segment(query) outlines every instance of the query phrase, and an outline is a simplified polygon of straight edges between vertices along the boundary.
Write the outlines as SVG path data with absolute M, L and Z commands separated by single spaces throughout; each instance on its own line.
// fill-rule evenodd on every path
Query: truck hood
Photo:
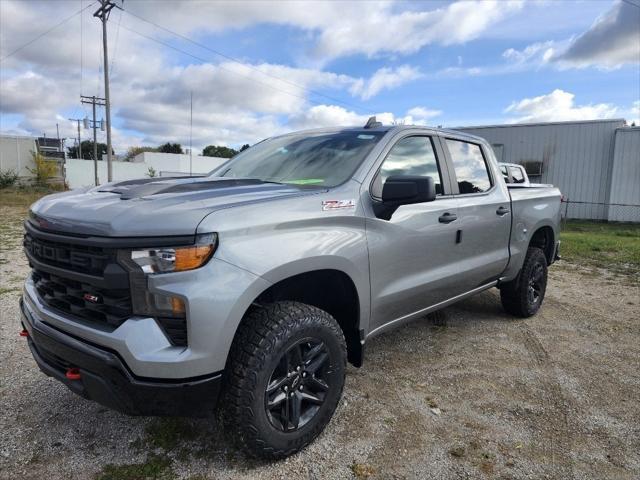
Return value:
M 45 197 L 36 202 L 31 209 L 30 222 L 38 228 L 72 234 L 117 237 L 190 235 L 195 233 L 198 225 L 204 217 L 216 210 L 254 203 L 317 193 L 317 189 L 310 190 L 292 185 L 269 183 L 254 179 L 237 179 L 214 177 L 191 178 L 181 178 L 141 179 L 108 184 L 95 188 L 75 190 Z

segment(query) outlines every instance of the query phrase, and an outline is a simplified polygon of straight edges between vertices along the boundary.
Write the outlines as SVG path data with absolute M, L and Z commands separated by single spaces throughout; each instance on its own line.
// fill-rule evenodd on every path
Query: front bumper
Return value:
M 216 404 L 220 389 L 222 374 L 218 373 L 189 379 L 154 379 L 137 377 L 130 372 L 126 365 L 116 353 L 75 338 L 39 320 L 28 311 L 22 299 L 20 303 L 23 327 L 27 330 L 29 347 L 38 366 L 45 374 L 59 380 L 75 393 L 115 410 L 132 415 L 158 415 L 201 416 L 210 413 Z M 70 368 L 79 369 L 80 379 L 70 379 L 65 375 Z

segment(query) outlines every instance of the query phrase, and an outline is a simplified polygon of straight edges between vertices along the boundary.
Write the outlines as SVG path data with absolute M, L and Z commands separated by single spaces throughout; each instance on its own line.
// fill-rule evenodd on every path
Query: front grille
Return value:
M 172 344 L 178 346 L 187 346 L 187 327 L 185 318 L 168 318 L 155 315 L 145 302 L 146 278 L 133 276 L 118 262 L 117 249 L 102 247 L 101 243 L 64 235 L 43 232 L 25 223 L 27 231 L 24 237 L 24 249 L 32 270 L 32 279 L 39 299 L 50 308 L 59 312 L 70 320 L 91 322 L 97 328 L 115 329 L 133 315 L 134 303 L 139 314 L 154 316 Z M 132 299 L 132 289 L 136 296 Z
M 96 247 L 92 247 L 80 245 L 76 245 L 36 238 L 27 233 L 24 238 L 24 248 L 37 260 L 50 265 L 77 272 L 100 276 L 102 275 L 108 263 L 115 261 L 115 251 L 111 251 Z
M 52 308 L 79 318 L 104 324 L 115 328 L 122 324 L 131 314 L 131 300 L 128 285 L 121 289 L 101 289 L 89 284 L 66 278 L 42 271 L 34 270 L 32 276 L 38 295 L 42 301 Z

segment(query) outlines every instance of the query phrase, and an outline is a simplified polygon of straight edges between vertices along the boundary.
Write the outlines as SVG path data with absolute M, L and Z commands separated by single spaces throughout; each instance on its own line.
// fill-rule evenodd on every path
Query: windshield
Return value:
M 311 133 L 291 135 L 269 139 L 257 144 L 240 154 L 227 164 L 211 173 L 217 177 L 254 178 L 266 181 L 291 184 L 330 187 L 337 186 L 350 178 L 363 160 L 386 132 L 343 131 L 330 133 Z

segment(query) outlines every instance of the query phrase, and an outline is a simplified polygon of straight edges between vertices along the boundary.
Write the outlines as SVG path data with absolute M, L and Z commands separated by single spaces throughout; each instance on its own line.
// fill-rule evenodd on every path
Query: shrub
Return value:
M 0 189 L 6 188 L 11 186 L 15 184 L 18 179 L 18 175 L 13 169 L 8 169 L 4 171 L 0 170 Z
M 49 179 L 50 179 L 56 174 L 58 167 L 56 162 L 47 160 L 39 153 L 33 152 L 32 153 L 35 168 L 26 167 L 33 174 L 36 185 L 42 186 L 47 185 Z

